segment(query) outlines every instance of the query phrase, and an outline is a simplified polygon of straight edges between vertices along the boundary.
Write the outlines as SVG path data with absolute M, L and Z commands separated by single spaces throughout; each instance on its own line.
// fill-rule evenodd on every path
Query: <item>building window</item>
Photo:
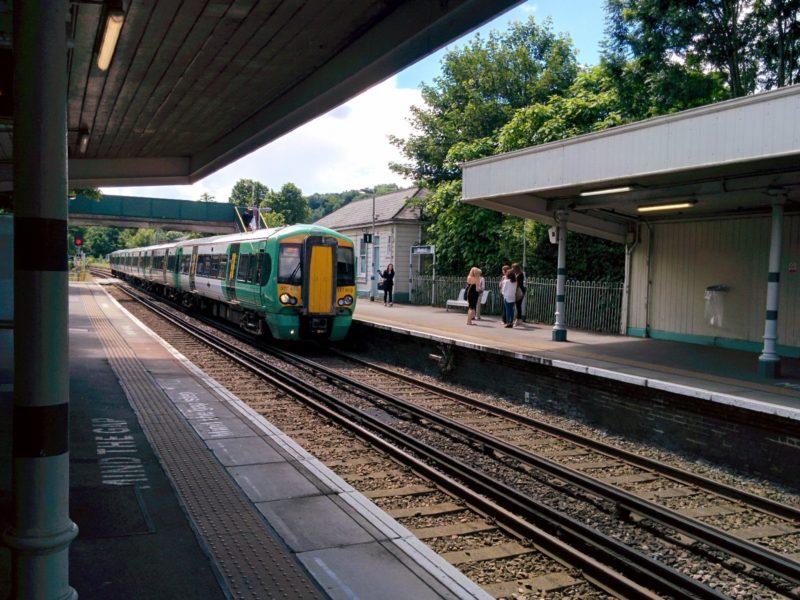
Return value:
M 367 267 L 367 248 L 368 244 L 364 243 L 363 238 L 360 242 L 359 256 L 358 265 L 358 275 L 362 277 L 366 277 Z

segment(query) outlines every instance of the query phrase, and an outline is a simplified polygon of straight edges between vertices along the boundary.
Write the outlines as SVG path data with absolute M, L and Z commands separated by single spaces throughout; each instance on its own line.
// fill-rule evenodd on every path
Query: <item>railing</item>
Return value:
M 566 326 L 571 328 L 610 333 L 618 333 L 620 329 L 623 284 L 619 282 L 601 282 L 567 281 L 565 295 L 566 314 L 565 321 Z M 526 294 L 523 303 L 523 313 L 527 321 L 553 325 L 556 299 L 556 279 L 526 279 Z M 437 277 L 435 281 L 436 306 L 444 308 L 447 299 L 455 299 L 460 291 L 466 284 L 465 278 L 457 277 Z M 492 292 L 482 310 L 483 314 L 500 315 L 502 310 L 502 299 L 499 288 L 499 277 L 485 277 L 486 288 Z M 431 305 L 432 286 L 433 282 L 430 276 L 415 277 L 411 302 L 420 305 Z

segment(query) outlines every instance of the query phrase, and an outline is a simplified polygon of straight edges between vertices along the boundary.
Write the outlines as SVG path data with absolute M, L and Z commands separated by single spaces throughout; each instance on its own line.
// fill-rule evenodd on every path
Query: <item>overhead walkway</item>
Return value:
M 191 201 L 170 199 L 104 195 L 99 201 L 79 195 L 69 201 L 69 224 L 74 225 L 93 225 L 195 231 L 209 233 L 234 233 L 243 231 L 246 222 L 243 218 L 249 209 L 226 203 Z

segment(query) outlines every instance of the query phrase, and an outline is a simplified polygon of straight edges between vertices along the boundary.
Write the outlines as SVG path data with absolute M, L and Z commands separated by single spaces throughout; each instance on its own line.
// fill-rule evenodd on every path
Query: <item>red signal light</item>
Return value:
M 75 245 L 78 246 L 82 246 L 83 242 L 81 238 L 75 238 Z

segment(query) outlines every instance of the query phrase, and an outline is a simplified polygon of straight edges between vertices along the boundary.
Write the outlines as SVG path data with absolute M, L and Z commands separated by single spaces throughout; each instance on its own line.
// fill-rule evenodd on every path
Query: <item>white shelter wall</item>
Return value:
M 764 327 L 771 220 L 769 216 L 759 217 L 683 223 L 655 224 L 653 228 L 649 325 L 651 330 L 685 335 L 738 340 L 761 343 Z M 800 214 L 785 215 L 782 251 L 778 343 L 785 346 L 800 347 L 800 272 L 789 273 L 789 264 L 800 264 Z M 631 308 L 629 328 L 642 328 L 646 325 L 648 228 L 643 227 L 643 235 L 634 254 L 631 273 Z M 711 325 L 706 317 L 705 288 L 714 285 L 729 286 L 729 291 L 723 293 L 723 317 L 721 326 Z

